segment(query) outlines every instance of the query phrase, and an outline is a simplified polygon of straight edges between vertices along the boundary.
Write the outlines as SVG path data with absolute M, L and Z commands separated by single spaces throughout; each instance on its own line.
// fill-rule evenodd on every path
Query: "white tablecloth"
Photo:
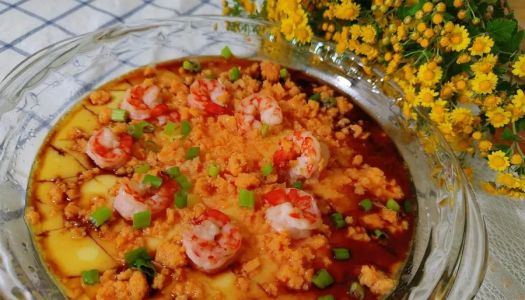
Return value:
M 25 58 L 48 45 L 67 38 L 119 23 L 151 18 L 163 18 L 172 16 L 194 14 L 221 14 L 221 0 L 56 0 L 0 0 L 0 79 Z M 487 276 L 477 298 L 482 299 L 525 299 L 525 202 L 519 202 L 502 198 L 496 198 L 479 192 L 480 204 L 487 223 L 489 238 L 489 262 Z M 476 169 L 484 169 L 481 163 Z

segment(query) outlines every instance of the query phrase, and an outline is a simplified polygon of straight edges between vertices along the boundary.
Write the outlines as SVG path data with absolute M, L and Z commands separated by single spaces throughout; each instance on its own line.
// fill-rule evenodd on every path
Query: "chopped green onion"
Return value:
M 82 279 L 84 284 L 89 285 L 93 285 L 99 282 L 100 278 L 100 274 L 98 270 L 94 269 L 90 270 L 84 271 L 82 273 Z
M 369 199 L 365 199 L 361 201 L 360 200 L 359 204 L 365 212 L 367 212 L 372 209 L 373 205 L 372 201 Z
M 148 209 L 144 211 L 138 212 L 134 214 L 133 215 L 133 228 L 135 229 L 139 229 L 144 228 L 149 226 L 151 222 L 151 213 Z
M 208 69 L 204 69 L 206 70 L 203 70 L 203 73 L 206 79 L 214 79 L 215 77 L 215 75 L 212 70 Z
M 224 58 L 228 59 L 232 57 L 233 55 L 233 53 L 232 53 L 230 48 L 227 46 L 226 46 L 221 50 L 221 54 Z
M 247 208 L 252 208 L 253 210 L 255 203 L 255 198 L 254 193 L 255 192 L 244 189 L 241 189 L 239 192 L 239 206 Z
M 109 220 L 112 214 L 112 210 L 110 208 L 104 207 L 100 207 L 95 210 L 90 216 L 91 220 L 96 227 L 99 227 Z
M 342 228 L 346 226 L 346 223 L 342 214 L 337 212 L 332 214 L 331 215 L 330 217 L 335 227 L 338 229 Z
M 328 295 L 326 295 L 318 297 L 317 300 L 335 300 L 334 296 L 330 294 Z
M 403 209 L 406 214 L 407 212 L 407 214 L 412 212 L 413 208 L 412 209 L 412 204 L 409 200 L 405 200 L 403 203 Z
M 187 205 L 187 192 L 184 190 L 182 190 L 175 193 L 174 198 L 174 203 L 177 208 L 181 209 L 186 207 Z
M 375 229 L 373 232 L 374 236 L 379 239 L 383 239 L 387 238 L 387 237 L 386 233 L 379 229 Z
M 234 67 L 230 69 L 229 76 L 231 81 L 235 81 L 239 79 L 241 75 L 241 73 L 238 67 L 234 66 Z
M 182 189 L 187 191 L 191 189 L 192 185 L 191 183 L 185 175 L 180 175 L 175 178 L 175 179 L 178 184 L 179 184 Z
M 346 260 L 350 259 L 350 253 L 349 249 L 345 248 L 332 248 L 332 251 L 334 259 L 339 260 Z
M 182 64 L 183 69 L 190 71 L 195 72 L 199 71 L 201 67 L 199 63 L 197 62 L 185 60 L 184 62 L 183 60 L 183 66 Z
M 183 137 L 187 137 L 190 133 L 192 129 L 190 122 L 187 120 L 182 120 L 181 123 L 181 133 Z
M 386 206 L 387 208 L 396 212 L 399 212 L 400 208 L 400 206 L 394 199 L 390 198 L 387 201 Z
M 191 160 L 199 156 L 200 152 L 200 148 L 198 147 L 192 147 L 188 149 L 185 156 L 186 160 Z
M 322 100 L 321 99 L 321 97 L 320 93 L 315 93 L 309 97 L 309 100 L 318 101 Z
M 263 123 L 260 130 L 261 130 L 261 135 L 262 137 L 266 137 L 268 135 L 270 127 L 268 124 Z
M 352 282 L 349 288 L 348 293 L 352 296 L 360 300 L 364 299 L 365 295 L 365 291 L 362 285 L 359 283 L 355 281 L 353 282 Z
M 164 129 L 164 133 L 169 136 L 173 136 L 175 133 L 176 127 L 177 129 L 177 124 L 176 124 L 172 122 L 168 122 L 165 126 Z
M 165 171 L 171 179 L 173 179 L 177 177 L 182 174 L 181 173 L 180 168 L 176 166 L 168 168 L 166 171 Z
M 162 184 L 163 183 L 163 179 L 160 177 L 148 174 L 146 174 L 143 179 L 143 183 L 151 186 L 155 188 L 159 188 Z
M 153 132 L 155 129 L 154 125 L 148 122 L 144 121 L 140 121 L 140 122 L 135 124 L 131 124 L 128 128 L 128 133 L 133 136 L 132 137 L 136 139 L 140 139 L 146 131 L 146 133 L 148 133 Z
M 261 167 L 261 171 L 263 175 L 264 177 L 265 175 L 265 177 L 270 175 L 273 171 L 273 167 L 271 163 L 268 163 L 266 164 Z
M 217 164 L 213 163 L 209 165 L 207 171 L 209 176 L 212 177 L 216 177 L 220 172 L 220 168 Z
M 280 78 L 283 79 L 287 78 L 289 74 L 287 69 L 285 68 L 281 68 L 279 74 L 280 74 Z
M 337 103 L 335 98 L 334 97 L 331 97 L 327 98 L 323 100 L 322 101 L 323 106 L 328 107 L 332 107 L 336 105 L 336 103 Z
M 135 173 L 139 173 L 144 174 L 148 172 L 151 168 L 149 164 L 139 164 L 134 167 L 134 171 Z
M 129 251 L 124 254 L 125 261 L 127 266 L 134 266 L 137 260 L 141 259 L 147 261 L 151 261 L 152 258 L 151 258 L 147 252 L 146 248 L 142 247 L 140 247 L 133 250 Z
M 334 281 L 334 279 L 330 273 L 325 269 L 321 269 L 313 276 L 312 281 L 312 282 L 315 286 L 319 288 L 324 289 L 330 286 Z
M 292 186 L 297 189 L 303 189 L 304 185 L 303 182 L 299 181 L 297 181 L 293 183 Z
M 152 140 L 147 140 L 142 143 L 142 144 L 145 150 L 157 153 L 160 151 L 161 147 L 156 143 Z
M 111 120 L 114 121 L 123 122 L 127 120 L 128 113 L 126 110 L 120 109 L 113 109 L 112 112 L 111 116 Z

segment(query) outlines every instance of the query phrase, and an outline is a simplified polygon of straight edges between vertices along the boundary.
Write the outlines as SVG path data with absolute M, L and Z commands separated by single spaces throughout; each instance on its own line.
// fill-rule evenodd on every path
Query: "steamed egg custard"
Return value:
M 26 219 L 44 263 L 66 296 L 73 299 L 380 299 L 392 292 L 411 249 L 415 220 L 415 203 L 410 175 L 394 144 L 377 123 L 351 102 L 349 98 L 329 85 L 307 75 L 271 62 L 242 59 L 226 55 L 171 61 L 137 69 L 94 90 L 71 109 L 49 133 L 34 164 L 29 187 Z

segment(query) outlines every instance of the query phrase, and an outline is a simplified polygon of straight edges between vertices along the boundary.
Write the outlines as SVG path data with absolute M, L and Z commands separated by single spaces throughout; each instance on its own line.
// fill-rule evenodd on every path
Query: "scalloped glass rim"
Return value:
M 50 127 L 85 93 L 104 82 L 138 66 L 185 56 L 218 54 L 223 45 L 228 44 L 237 56 L 255 58 L 266 58 L 308 73 L 334 85 L 354 98 L 355 102 L 379 122 L 397 145 L 411 172 L 417 192 L 418 217 L 413 250 L 399 278 L 399 284 L 388 298 L 419 299 L 437 298 L 466 299 L 474 297 L 484 277 L 487 255 L 485 226 L 473 191 L 455 156 L 439 133 L 422 114 L 416 124 L 407 127 L 395 102 L 401 95 L 394 85 L 394 97 L 387 97 L 380 88 L 392 83 L 384 80 L 381 72 L 375 69 L 375 77 L 366 76 L 362 71 L 358 59 L 350 53 L 336 54 L 334 45 L 320 40 L 314 40 L 309 47 L 283 41 L 270 23 L 258 20 L 215 16 L 194 16 L 163 20 L 151 20 L 140 23 L 115 26 L 63 41 L 42 50 L 22 62 L 0 83 L 0 192 L 5 198 L 0 204 L 0 250 L 2 257 L 0 268 L 0 295 L 6 298 L 43 299 L 64 297 L 47 272 L 34 248 L 23 214 L 27 182 L 33 158 Z M 421 142 L 415 130 L 435 140 L 436 151 L 428 155 L 423 152 Z

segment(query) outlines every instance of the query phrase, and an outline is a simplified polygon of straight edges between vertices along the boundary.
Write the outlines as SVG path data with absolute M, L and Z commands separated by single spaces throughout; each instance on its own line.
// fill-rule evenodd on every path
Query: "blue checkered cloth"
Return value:
M 100 28 L 120 23 L 128 22 L 151 18 L 164 18 L 181 15 L 200 14 L 221 14 L 221 5 L 220 0 L 81 0 L 0 0 L 0 80 L 14 67 L 26 57 L 51 44 L 70 37 L 96 30 Z

